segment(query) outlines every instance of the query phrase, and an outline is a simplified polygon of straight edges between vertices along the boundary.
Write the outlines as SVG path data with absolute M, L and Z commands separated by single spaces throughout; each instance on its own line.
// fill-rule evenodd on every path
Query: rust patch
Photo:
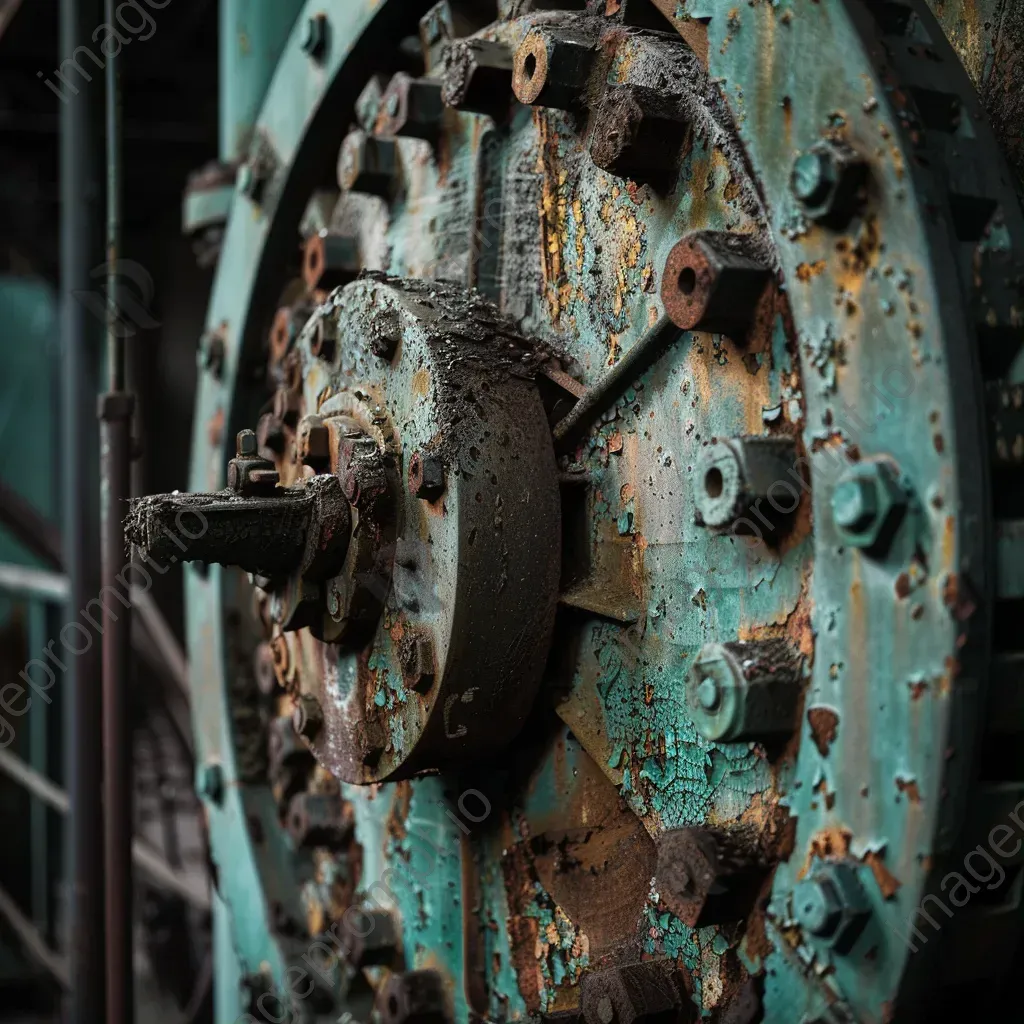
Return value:
M 922 680 L 909 682 L 908 684 L 911 694 L 911 699 L 915 701 L 919 699 L 928 690 L 928 683 Z
M 828 756 L 831 745 L 836 738 L 839 722 L 839 716 L 833 709 L 825 707 L 815 707 L 808 710 L 807 715 L 813 741 L 822 757 Z
M 921 799 L 919 788 L 916 780 L 896 777 L 896 785 L 900 792 L 905 794 L 910 802 L 915 803 L 920 803 Z
M 209 443 L 212 448 L 219 448 L 222 442 L 225 424 L 225 415 L 222 406 L 218 408 L 209 421 L 207 429 Z
M 884 851 L 880 852 L 871 851 L 865 855 L 864 862 L 870 867 L 884 899 L 891 900 L 902 884 L 888 869 L 884 862 Z
M 898 576 L 895 585 L 895 593 L 899 599 L 904 599 L 911 593 L 911 581 L 908 573 L 904 572 Z
M 805 283 L 810 281 L 825 271 L 827 265 L 825 260 L 819 260 L 812 263 L 803 262 L 796 267 L 796 272 L 798 280 Z

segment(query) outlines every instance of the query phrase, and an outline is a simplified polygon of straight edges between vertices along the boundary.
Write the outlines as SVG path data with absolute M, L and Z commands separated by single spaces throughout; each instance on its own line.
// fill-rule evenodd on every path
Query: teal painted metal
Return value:
M 266 96 L 269 85 L 303 4 L 302 0 L 220 0 L 220 76 L 220 161 L 226 164 L 238 163 L 247 155 L 256 121 Z
M 1018 279 L 1024 231 L 1012 182 L 965 75 L 923 6 L 830 0 L 743 4 L 656 0 L 681 39 L 612 28 L 605 85 L 643 85 L 657 71 L 662 91 L 681 90 L 691 124 L 675 189 L 668 196 L 595 167 L 581 116 L 517 107 L 505 124 L 449 112 L 439 142 L 399 138 L 400 187 L 389 202 L 356 196 L 338 206 L 337 219 L 358 232 L 366 266 L 402 277 L 453 277 L 486 287 L 525 332 L 567 353 L 557 368 L 592 389 L 663 315 L 674 282 L 663 273 L 681 238 L 693 231 L 729 232 L 750 239 L 779 282 L 744 341 L 705 331 L 685 332 L 640 379 L 626 382 L 592 430 L 562 458 L 563 474 L 590 485 L 562 503 L 586 557 L 563 571 L 562 616 L 549 682 L 527 730 L 501 761 L 380 787 L 337 787 L 355 819 L 356 848 L 305 854 L 285 835 L 260 750 L 265 739 L 250 654 L 260 637 L 246 581 L 216 567 L 187 576 L 198 752 L 224 769 L 224 800 L 208 802 L 211 845 L 241 973 L 287 992 L 311 956 L 326 957 L 314 979 L 358 1016 L 371 998 L 339 965 L 328 932 L 350 904 L 395 910 L 409 967 L 438 969 L 449 985 L 455 1018 L 517 1019 L 578 1007 L 580 986 L 627 948 L 679 963 L 697 1015 L 721 1019 L 749 976 L 760 979 L 765 1021 L 891 1020 L 943 979 L 969 982 L 1004 965 L 975 956 L 994 911 L 953 897 L 981 889 L 957 863 L 1024 798 L 1012 769 L 986 767 L 992 785 L 973 782 L 991 678 L 997 705 L 1020 680 L 1011 628 L 1016 575 L 995 571 L 996 529 L 984 435 L 983 380 L 1019 382 Z M 222 483 L 226 437 L 254 423 L 265 398 L 240 369 L 257 358 L 304 206 L 318 186 L 308 154 L 321 147 L 328 99 L 349 109 L 374 67 L 372 48 L 411 26 L 426 5 L 347 3 L 307 4 L 284 52 L 257 126 L 269 157 L 262 187 L 237 193 L 207 324 L 225 343 L 223 374 L 205 373 L 198 395 L 192 490 L 213 491 Z M 687 675 L 705 644 L 786 642 L 803 681 L 802 706 L 788 742 L 712 742 L 698 730 L 685 698 Z M 760 545 L 694 520 L 698 462 L 712 438 L 788 437 L 799 454 L 784 481 L 793 506 L 753 505 L 778 540 Z M 673 834 L 756 833 L 771 881 L 736 924 L 706 923 L 670 888 L 663 853 Z M 848 149 L 868 165 L 866 205 L 844 216 L 793 194 L 793 165 L 825 142 L 841 172 Z M 884 458 L 903 513 L 863 544 L 843 493 Z M 577 23 L 575 14 L 515 17 L 484 31 L 514 52 L 532 29 Z M 295 346 L 310 413 L 339 381 L 317 369 L 309 332 Z M 930 893 L 956 906 L 941 934 L 914 942 L 915 911 Z M 294 634 L 284 645 L 304 691 L 321 670 L 313 638 Z M 330 30 L 321 66 L 302 49 L 302 18 L 323 11 Z M 998 892 L 1000 936 L 1011 951 L 1021 923 L 1011 892 Z M 470 789 L 486 795 L 489 813 L 467 822 L 460 800 Z M 334 794 L 333 782 L 314 772 L 315 791 Z M 1021 516 L 1001 497 L 1000 516 Z M 1015 531 L 999 526 L 1004 551 Z M 991 669 L 993 629 L 1001 651 Z

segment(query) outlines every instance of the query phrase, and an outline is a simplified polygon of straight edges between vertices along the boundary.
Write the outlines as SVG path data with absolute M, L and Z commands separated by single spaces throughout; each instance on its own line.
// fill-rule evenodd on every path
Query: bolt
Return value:
M 341 944 L 348 952 L 348 962 L 357 969 L 372 966 L 390 966 L 394 961 L 399 942 L 399 934 L 394 915 L 388 911 L 377 909 L 366 910 L 360 909 L 343 915 L 341 926 Z
M 794 888 L 793 901 L 794 916 L 801 927 L 815 936 L 824 937 L 831 937 L 837 929 L 842 917 L 842 906 L 838 893 L 830 880 L 826 878 L 803 880 Z
M 316 323 L 310 341 L 310 351 L 313 356 L 326 362 L 333 362 L 337 349 L 337 327 L 334 321 L 327 317 L 320 317 Z
M 850 147 L 844 143 L 823 140 L 796 158 L 791 172 L 790 185 L 792 195 L 810 219 L 837 230 L 844 228 L 864 202 L 868 170 L 867 163 Z
M 618 177 L 649 184 L 659 192 L 668 191 L 676 179 L 680 152 L 685 140 L 687 126 L 672 110 L 662 94 L 654 90 L 631 85 L 618 85 L 608 90 L 593 121 L 594 125 L 589 144 L 590 155 L 596 166 Z
M 280 456 L 285 451 L 286 437 L 283 423 L 272 413 L 265 413 L 258 422 L 256 434 L 258 443 L 258 449 L 262 457 L 271 460 L 276 456 Z
M 330 433 L 328 428 L 319 416 L 306 416 L 299 425 L 297 434 L 299 456 L 304 465 L 311 466 L 317 473 L 329 468 L 331 456 Z
M 436 502 L 442 495 L 445 489 L 445 477 L 443 464 L 437 456 L 418 452 L 411 457 L 409 469 L 409 482 L 410 492 L 416 497 L 432 503 Z
M 841 955 L 850 953 L 869 920 L 871 907 L 857 874 L 857 870 L 848 860 L 822 863 L 813 873 L 795 886 L 792 895 L 792 910 L 794 918 L 803 929 Z
M 260 643 L 255 650 L 253 661 L 253 668 L 258 688 L 263 695 L 271 696 L 277 688 L 277 678 L 275 672 L 275 660 L 273 651 L 269 643 Z
M 359 239 L 354 236 L 322 230 L 306 239 L 303 252 L 303 279 L 309 291 L 330 290 L 355 280 L 362 268 Z
M 725 232 L 698 231 L 688 234 L 673 247 L 666 263 L 662 281 L 662 299 L 667 314 L 680 329 L 724 333 L 736 340 L 744 339 L 755 320 L 759 305 L 766 294 L 772 277 L 771 273 L 750 249 L 750 240 Z
M 300 694 L 296 700 L 292 719 L 295 730 L 298 734 L 309 742 L 314 742 L 324 725 L 324 715 L 319 701 L 313 694 Z
M 443 979 L 437 971 L 420 970 L 401 973 L 392 973 L 378 992 L 376 1007 L 382 1024 L 450 1024 L 453 1018 L 451 1013 Z
M 258 444 L 255 432 L 249 429 L 242 429 L 236 436 L 236 456 L 239 458 L 253 458 L 258 457 Z
M 844 530 L 857 534 L 865 533 L 876 521 L 879 509 L 877 490 L 872 481 L 860 477 L 843 480 L 835 488 L 832 498 L 832 506 L 836 524 Z
M 840 479 L 832 493 L 831 503 L 836 531 L 845 543 L 878 556 L 885 555 L 908 509 L 908 496 L 900 482 L 898 471 L 894 465 L 883 459 L 870 459 L 852 466 Z
M 698 686 L 697 693 L 698 700 L 702 708 L 709 711 L 714 711 L 719 705 L 721 701 L 721 690 L 716 680 L 713 677 L 709 676 L 703 679 Z
M 502 44 L 486 40 L 473 39 L 453 41 L 446 49 L 442 77 L 442 99 L 446 105 L 459 110 L 488 115 L 498 121 L 504 120 L 509 113 L 513 96 L 512 85 L 514 57 L 511 50 Z
M 201 357 L 203 367 L 218 381 L 222 380 L 226 356 L 226 345 L 223 336 L 218 332 L 207 332 L 204 336 L 201 345 Z
M 589 971 L 583 975 L 580 1002 L 584 1024 L 660 1024 L 678 1019 L 680 1010 L 684 1003 L 684 994 L 674 962 L 665 961 L 646 961 L 598 971 Z
M 441 83 L 432 79 L 415 79 L 403 72 L 398 72 L 391 80 L 384 98 L 383 107 L 376 126 L 376 133 L 387 138 L 416 138 L 432 142 L 437 139 L 445 109 L 441 96 Z
M 196 791 L 203 800 L 218 806 L 222 803 L 223 799 L 225 782 L 223 768 L 218 762 L 208 762 L 199 766 L 196 779 Z
M 527 35 L 514 56 L 513 91 L 522 104 L 573 111 L 582 105 L 584 92 L 599 52 L 589 40 L 535 29 Z
M 753 436 L 713 441 L 702 449 L 697 459 L 693 495 L 697 523 L 714 531 L 752 535 L 762 540 L 772 540 L 781 535 L 792 523 L 794 514 L 802 501 L 803 478 L 796 466 L 796 449 L 794 441 L 788 437 Z M 759 507 L 766 502 L 764 511 Z
M 430 635 L 422 632 L 411 633 L 407 631 L 400 645 L 399 654 L 406 683 L 412 689 L 423 694 L 429 692 L 433 685 L 435 674 L 435 659 L 433 642 Z
M 397 147 L 393 140 L 375 138 L 360 130 L 354 130 L 343 141 L 339 154 L 338 169 L 338 184 L 342 191 L 370 194 L 386 199 L 390 198 L 393 192 L 397 170 Z
M 354 828 L 354 816 L 351 805 L 336 794 L 299 792 L 290 800 L 286 817 L 287 829 L 297 847 L 301 849 L 311 849 L 315 847 L 325 847 L 341 851 L 351 840 Z
M 799 697 L 800 658 L 784 640 L 707 644 L 702 648 L 687 677 L 686 686 L 687 703 L 696 728 L 707 739 L 717 741 L 759 740 L 766 736 L 790 732 L 795 726 L 796 703 Z
M 328 31 L 328 24 L 326 15 L 321 12 L 308 18 L 303 25 L 300 44 L 303 51 L 314 60 L 321 61 L 326 51 Z
M 273 404 L 273 413 L 277 420 L 288 427 L 294 428 L 298 422 L 301 405 L 301 396 L 297 391 L 281 388 L 275 393 Z

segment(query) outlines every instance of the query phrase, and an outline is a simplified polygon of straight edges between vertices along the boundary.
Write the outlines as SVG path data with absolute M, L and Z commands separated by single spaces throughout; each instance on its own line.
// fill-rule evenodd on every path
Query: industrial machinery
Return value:
M 203 251 L 219 259 L 201 355 L 190 491 L 137 500 L 128 536 L 159 567 L 185 559 L 197 768 L 215 871 L 217 1022 L 377 1020 L 387 1024 L 564 1019 L 588 1024 L 885 1022 L 984 1009 L 1018 961 L 1024 797 L 1022 687 L 1024 384 L 1024 228 L 1011 159 L 1020 158 L 1012 42 L 1022 31 L 1014 5 L 885 0 L 443 0 L 309 0 L 291 30 L 240 164 L 197 179 L 189 201 L 221 199 L 230 215 L 203 221 Z

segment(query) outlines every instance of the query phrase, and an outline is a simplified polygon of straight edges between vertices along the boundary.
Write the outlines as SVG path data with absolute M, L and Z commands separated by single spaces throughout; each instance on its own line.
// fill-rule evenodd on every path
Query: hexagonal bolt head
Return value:
M 790 186 L 792 194 L 809 219 L 838 230 L 844 228 L 864 204 L 868 175 L 868 165 L 857 152 L 845 144 L 824 139 L 797 157 L 791 173 Z
M 377 909 L 352 909 L 343 916 L 340 926 L 340 941 L 347 954 L 347 961 L 357 969 L 373 966 L 391 966 L 394 962 L 399 944 L 399 929 L 393 912 Z
M 605 970 L 588 972 L 583 975 L 581 993 L 581 1009 L 585 1024 L 677 1024 L 684 1001 L 684 995 L 674 963 L 667 961 L 646 961 Z
M 693 663 L 686 679 L 686 699 L 691 718 L 699 732 L 707 739 L 720 742 L 763 739 L 792 732 L 796 725 L 796 710 L 800 694 L 801 658 L 785 640 L 715 644 L 706 644 Z
M 258 422 L 256 433 L 260 457 L 270 460 L 284 453 L 287 440 L 283 423 L 272 413 L 265 413 Z
M 740 827 L 714 829 L 702 827 L 671 830 L 660 835 L 657 840 L 658 854 L 656 880 L 661 899 L 678 918 L 692 928 L 743 920 L 753 907 L 762 884 L 767 858 L 759 844 L 756 830 Z
M 265 695 L 269 696 L 274 694 L 278 687 L 278 681 L 276 675 L 274 661 L 274 653 L 269 643 L 260 643 L 255 650 L 253 657 L 253 670 L 258 689 Z
M 342 191 L 370 194 L 386 199 L 390 198 L 394 191 L 398 167 L 397 147 L 394 141 L 387 139 L 378 139 L 361 130 L 355 130 L 345 137 L 339 152 L 338 169 L 338 184 Z
M 813 873 L 795 886 L 792 895 L 792 910 L 794 918 L 803 930 L 828 946 L 840 955 L 846 955 L 852 950 L 870 918 L 871 906 L 853 865 L 844 861 L 821 864 Z
M 321 231 L 305 240 L 303 255 L 303 279 L 310 292 L 320 289 L 331 290 L 355 280 L 362 268 L 359 240 L 353 236 L 326 231 Z
M 441 97 L 441 83 L 431 79 L 415 79 L 403 72 L 399 72 L 392 79 L 381 102 L 381 107 L 375 133 L 386 138 L 416 138 L 432 142 L 436 141 L 446 108 Z
M 527 105 L 574 111 L 582 105 L 584 93 L 599 51 L 589 40 L 545 30 L 535 29 L 527 35 L 515 54 L 513 74 L 513 91 L 520 102 Z
M 322 61 L 327 49 L 329 28 L 327 16 L 321 12 L 306 19 L 303 25 L 300 45 L 303 51 L 314 60 Z
M 770 540 L 780 535 L 789 524 L 801 500 L 801 489 L 807 486 L 796 464 L 796 446 L 792 439 L 784 437 L 743 437 L 716 441 L 702 448 L 695 467 L 693 496 L 697 523 L 717 532 L 734 532 Z M 768 507 L 761 511 L 761 501 L 767 501 Z
M 208 762 L 199 766 L 197 770 L 195 787 L 198 794 L 203 800 L 218 806 L 223 802 L 225 787 L 225 780 L 223 768 L 219 763 Z
M 910 498 L 900 482 L 898 469 L 884 458 L 857 463 L 842 476 L 833 491 L 831 503 L 836 530 L 844 543 L 863 549 L 875 555 L 884 555 L 891 543 L 907 511 Z
M 293 428 L 297 425 L 301 408 L 301 396 L 297 391 L 281 388 L 274 394 L 273 405 L 273 414 L 277 420 L 286 426 Z
M 668 191 L 676 178 L 681 150 L 688 127 L 677 118 L 670 116 L 660 94 L 652 90 L 630 85 L 621 85 L 609 88 L 594 119 L 589 145 L 590 156 L 596 166 L 618 177 L 648 184 L 660 192 Z
M 445 473 L 443 464 L 439 457 L 426 453 L 416 452 L 410 460 L 408 476 L 410 492 L 416 497 L 432 503 L 440 499 L 445 489 Z
M 377 994 L 376 1007 L 382 1024 L 450 1024 L 453 1018 L 443 979 L 438 972 L 427 970 L 392 974 Z
M 303 464 L 309 466 L 319 473 L 329 469 L 331 460 L 331 444 L 330 431 L 320 416 L 306 416 L 300 423 L 297 430 L 297 441 L 299 457 Z
M 322 730 L 324 723 L 323 711 L 317 698 L 310 694 L 300 694 L 296 700 L 293 715 L 293 723 L 296 733 L 309 742 L 313 742 Z
M 446 47 L 442 77 L 442 99 L 447 106 L 464 111 L 488 115 L 500 122 L 508 117 L 514 96 L 512 88 L 514 56 L 511 49 L 500 43 L 484 40 L 455 40 Z
M 255 432 L 248 429 L 243 429 L 236 434 L 236 457 L 241 458 L 252 458 L 257 456 L 258 452 L 258 440 Z
M 688 234 L 672 248 L 664 269 L 661 294 L 666 313 L 681 329 L 724 333 L 736 340 L 743 340 L 756 317 L 759 304 L 766 293 L 772 279 L 771 271 L 749 250 L 749 240 L 723 232 L 700 231 Z
M 331 364 L 334 360 L 338 349 L 338 332 L 336 323 L 330 317 L 320 317 L 315 324 L 310 340 L 310 352 L 315 357 Z
M 422 694 L 428 693 L 433 686 L 435 677 L 435 657 L 433 639 L 429 634 L 421 632 L 411 633 L 407 631 L 399 645 L 399 655 L 406 684 L 410 688 Z
M 297 848 L 310 849 L 318 846 L 340 851 L 352 839 L 354 828 L 354 815 L 350 804 L 336 794 L 312 794 L 303 792 L 295 795 L 289 803 L 286 818 L 287 829 Z

